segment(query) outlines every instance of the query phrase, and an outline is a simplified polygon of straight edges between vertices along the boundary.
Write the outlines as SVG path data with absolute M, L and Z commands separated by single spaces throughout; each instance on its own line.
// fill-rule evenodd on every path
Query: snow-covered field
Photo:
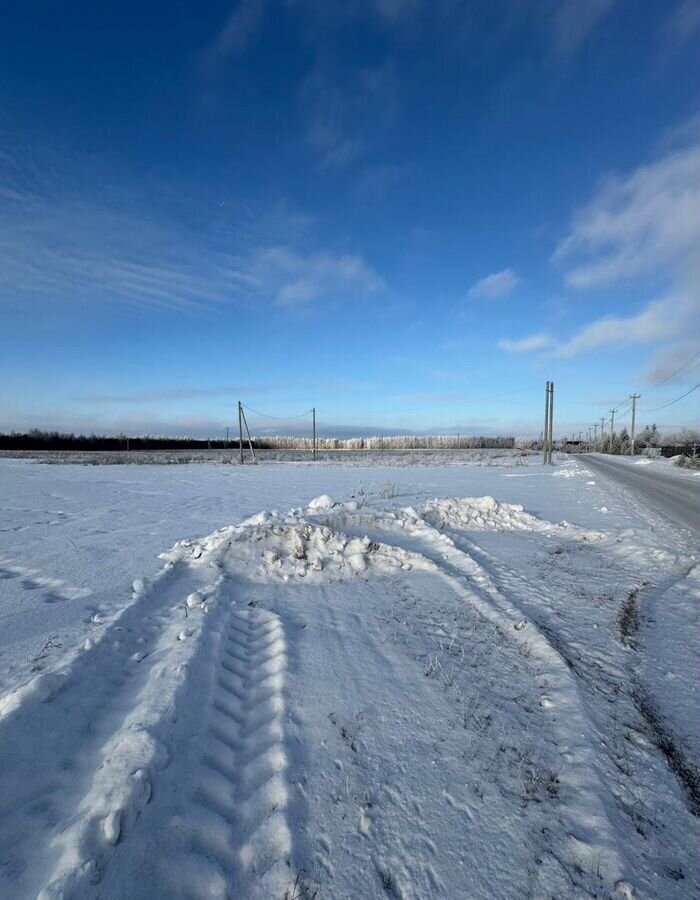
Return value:
M 696 536 L 678 529 L 570 458 L 549 469 L 532 456 L 527 465 L 359 467 L 272 463 L 261 466 L 43 466 L 24 460 L 0 459 L 0 896 L 8 899 L 305 898 L 686 898 L 698 895 L 697 846 L 700 791 L 697 687 L 700 584 Z

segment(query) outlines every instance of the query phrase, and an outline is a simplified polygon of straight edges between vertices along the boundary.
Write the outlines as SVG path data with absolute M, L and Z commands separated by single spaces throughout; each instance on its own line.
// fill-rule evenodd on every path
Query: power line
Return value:
M 622 419 L 623 418 L 629 413 L 632 408 L 632 407 L 631 403 L 627 408 L 618 415 L 618 420 Z
M 245 404 L 240 404 L 246 409 L 254 414 L 264 418 L 286 421 L 290 420 L 303 418 L 312 414 L 313 410 L 312 408 L 301 414 L 292 416 L 278 416 L 266 414 L 258 411 Z
M 686 397 L 692 393 L 700 387 L 700 382 L 682 395 L 667 403 L 657 407 L 653 408 L 642 408 L 640 411 L 647 413 L 661 410 L 673 405 Z
M 649 386 L 646 390 L 646 393 L 672 380 L 680 374 L 692 363 L 694 364 L 689 367 L 691 371 L 698 365 L 700 365 L 700 350 L 694 354 L 674 372 L 665 378 Z

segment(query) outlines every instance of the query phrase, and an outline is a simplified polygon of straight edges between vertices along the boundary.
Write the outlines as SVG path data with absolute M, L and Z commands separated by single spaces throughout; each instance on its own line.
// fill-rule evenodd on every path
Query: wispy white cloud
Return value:
M 665 295 L 646 304 L 640 311 L 630 315 L 610 315 L 599 318 L 581 328 L 565 339 L 556 339 L 542 333 L 516 340 L 501 340 L 498 347 L 510 352 L 530 352 L 543 351 L 552 356 L 570 358 L 607 347 L 657 345 L 677 340 L 688 334 L 700 334 L 700 304 L 690 284 L 693 280 L 689 274 Z
M 91 393 L 74 398 L 77 402 L 90 404 L 111 405 L 120 405 L 124 404 L 135 405 L 158 403 L 178 402 L 189 400 L 200 400 L 209 398 L 249 396 L 255 394 L 264 394 L 272 390 L 274 386 L 240 385 L 171 388 L 165 389 L 149 389 L 137 392 L 119 393 Z M 283 385 L 277 385 L 278 389 Z
M 556 53 L 561 56 L 569 56 L 574 53 L 600 22 L 612 9 L 617 0 L 558 0 L 553 9 L 551 22 L 553 45 Z
M 657 344 L 680 336 L 689 328 L 700 328 L 700 307 L 687 293 L 674 291 L 662 298 L 649 303 L 639 313 L 629 316 L 606 316 L 595 321 L 581 329 L 570 338 L 558 344 L 555 349 L 555 355 L 562 357 L 571 357 L 607 346 L 644 345 Z
M 516 340 L 507 339 L 503 339 L 498 342 L 499 348 L 507 352 L 516 353 L 524 353 L 549 349 L 557 343 L 552 337 L 546 334 L 540 333 Z
M 697 381 L 700 374 L 700 328 L 696 333 L 688 336 L 682 336 L 679 340 L 656 351 L 652 355 L 648 365 L 642 376 L 643 383 L 654 384 L 661 381 L 669 384 L 685 382 L 691 379 Z M 690 365 L 684 365 L 690 361 Z
M 560 357 L 573 357 L 605 347 L 634 345 L 656 347 L 655 353 L 662 354 L 683 342 L 688 334 L 700 334 L 700 304 L 697 291 L 700 271 L 700 123 L 694 118 L 676 129 L 664 144 L 664 153 L 654 162 L 640 166 L 629 173 L 605 179 L 587 204 L 575 213 L 569 233 L 561 240 L 553 259 L 563 266 L 567 283 L 575 289 L 589 289 L 617 284 L 643 275 L 653 275 L 666 281 L 669 286 L 663 294 L 632 314 L 606 316 L 592 321 L 567 338 L 558 339 L 545 346 L 539 344 L 539 335 L 519 341 L 500 343 L 503 349 L 541 350 Z
M 676 46 L 683 45 L 695 37 L 700 30 L 700 2 L 696 0 L 680 0 L 668 19 L 666 26 L 666 35 L 668 40 Z
M 377 292 L 386 287 L 383 280 L 361 256 L 324 253 L 301 254 L 286 247 L 274 247 L 260 253 L 252 268 L 266 284 L 273 285 L 276 306 L 289 309 L 299 309 L 318 299 L 333 300 L 350 295 L 361 296 Z
M 639 167 L 629 174 L 607 178 L 598 188 L 590 202 L 576 212 L 569 232 L 560 242 L 553 257 L 554 261 L 564 266 L 567 283 L 576 288 L 588 288 L 612 283 L 675 265 L 700 247 L 700 131 L 693 122 L 691 141 L 686 146 L 674 149 L 656 161 Z
M 424 40 L 427 32 L 447 52 L 464 52 L 465 46 L 478 43 L 482 50 L 498 51 L 502 49 L 502 42 L 516 31 L 527 31 L 545 41 L 556 58 L 563 62 L 568 61 L 612 11 L 619 0 L 541 0 L 537 3 L 525 3 L 521 0 L 395 0 L 345 0 L 341 3 L 330 3 L 326 0 L 289 0 L 293 5 L 312 15 L 324 30 L 342 27 L 349 22 L 363 20 L 386 31 L 390 30 L 409 40 Z
M 243 53 L 263 23 L 266 5 L 265 0 L 238 0 L 237 4 L 223 24 L 220 30 L 202 55 L 202 60 L 205 71 L 212 76 L 227 59 Z
M 383 280 L 360 255 L 331 252 L 309 248 L 309 221 L 280 203 L 270 208 L 248 208 L 198 194 L 187 195 L 187 188 L 180 185 L 176 194 L 164 185 L 138 184 L 100 173 L 79 174 L 65 160 L 36 167 L 6 153 L 0 157 L 0 307 L 27 301 L 68 304 L 72 302 L 109 303 L 173 311 L 213 311 L 224 304 L 269 303 L 284 308 L 298 307 L 322 297 L 346 296 L 349 290 L 361 295 L 383 288 Z M 55 171 L 58 164 L 61 176 L 49 180 L 41 171 Z
M 387 21 L 391 23 L 396 23 L 406 17 L 412 16 L 424 6 L 423 0 L 374 0 L 378 14 Z
M 390 61 L 382 65 L 343 73 L 318 65 L 304 80 L 299 93 L 300 104 L 308 123 L 306 138 L 309 145 L 318 156 L 323 167 L 343 169 L 372 153 L 395 118 L 398 100 L 398 80 L 394 65 Z
M 511 293 L 521 282 L 520 277 L 510 268 L 505 269 L 491 274 L 477 281 L 469 290 L 467 296 L 472 299 L 496 299 Z

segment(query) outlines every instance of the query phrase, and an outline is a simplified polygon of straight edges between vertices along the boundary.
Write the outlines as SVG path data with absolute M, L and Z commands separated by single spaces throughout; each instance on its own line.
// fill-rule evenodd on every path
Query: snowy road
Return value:
M 664 473 L 655 468 L 651 471 L 642 466 L 632 466 L 625 462 L 607 458 L 597 455 L 588 455 L 585 463 L 598 472 L 602 472 L 620 484 L 642 497 L 655 511 L 664 514 L 676 524 L 684 525 L 700 533 L 700 479 L 695 483 L 689 478 L 679 478 Z

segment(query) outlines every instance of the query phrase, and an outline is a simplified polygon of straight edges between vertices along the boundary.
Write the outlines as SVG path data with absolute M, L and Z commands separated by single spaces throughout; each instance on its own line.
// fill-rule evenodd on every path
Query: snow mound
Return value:
M 333 508 L 336 504 L 334 498 L 327 494 L 323 494 L 313 499 L 309 502 L 308 507 L 311 510 L 325 510 Z
M 425 505 L 424 514 L 427 521 L 439 527 L 455 527 L 479 530 L 511 531 L 515 530 L 540 531 L 545 523 L 525 511 L 521 505 L 515 504 L 501 503 L 491 496 L 476 498 L 450 498 L 440 499 L 436 498 Z
M 64 686 L 66 679 L 65 674 L 60 672 L 46 672 L 37 676 L 27 683 L 16 690 L 0 698 L 0 718 L 8 714 L 27 702 L 33 701 L 43 703 L 50 702 Z
M 408 570 L 414 567 L 431 567 L 422 556 L 363 537 L 350 537 L 324 524 L 314 524 L 306 520 L 298 509 L 283 516 L 276 512 L 260 513 L 241 524 L 220 530 L 193 545 L 190 541 L 179 542 L 174 548 L 161 556 L 173 563 L 183 559 L 204 566 L 214 566 L 229 571 L 243 571 L 253 581 L 284 580 L 304 577 L 310 581 L 342 580 L 363 573 L 385 574 L 401 569 Z M 330 504 L 315 507 L 317 511 L 328 511 L 336 504 L 329 496 L 316 499 Z M 195 556 L 195 545 L 202 552 Z M 188 606 L 197 606 L 188 599 Z
M 555 470 L 552 474 L 553 477 L 590 477 L 592 472 L 578 465 L 575 467 L 562 467 Z
M 516 504 L 502 503 L 490 496 L 478 497 L 434 499 L 425 504 L 423 514 L 426 521 L 438 528 L 455 528 L 463 530 L 488 531 L 520 531 L 550 534 L 564 534 L 575 535 L 585 540 L 599 540 L 604 537 L 603 533 L 582 530 L 565 521 L 555 524 L 543 520 L 525 511 L 522 505 Z

